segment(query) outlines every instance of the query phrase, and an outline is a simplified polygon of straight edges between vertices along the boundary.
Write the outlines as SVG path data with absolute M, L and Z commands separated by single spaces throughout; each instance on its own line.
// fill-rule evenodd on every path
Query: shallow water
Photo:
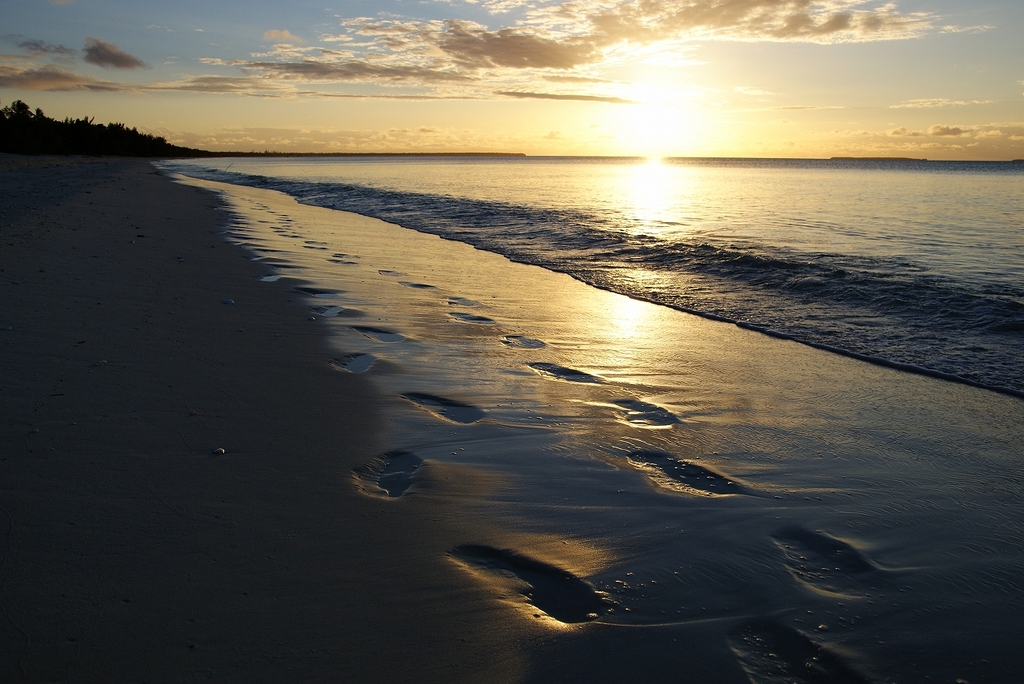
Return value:
M 315 159 L 199 159 L 170 165 L 192 175 L 281 190 L 308 204 L 351 211 L 461 241 L 526 262 L 565 272 L 583 281 L 637 298 L 756 326 L 806 342 L 958 376 L 991 386 L 1024 389 L 1024 164 L 994 163 L 767 160 L 661 160 L 561 158 L 383 158 Z
M 503 610 L 495 620 L 536 622 L 557 631 L 572 623 L 594 637 L 615 629 L 624 645 L 646 630 L 676 630 L 681 641 L 698 624 L 723 681 L 1014 681 L 1024 678 L 1024 663 L 1015 646 L 1024 634 L 1024 503 L 1019 496 L 1024 470 L 1024 400 L 868 364 L 587 286 L 566 276 L 370 219 L 303 205 L 275 192 L 201 182 L 222 192 L 236 219 L 226 237 L 248 246 L 279 279 L 266 287 L 287 287 L 306 299 L 312 318 L 298 324 L 323 326 L 334 351 L 323 359 L 327 374 L 366 354 L 373 361 L 360 369 L 385 399 L 386 452 L 350 476 L 359 490 L 400 506 L 410 498 L 446 497 L 445 464 L 484 471 L 502 484 L 479 500 L 473 510 L 496 530 L 491 539 L 467 539 L 449 552 L 455 568 L 492 589 Z M 355 318 L 317 316 L 323 292 Z M 467 309 L 493 323 L 469 324 L 451 315 Z M 328 251 L 305 250 L 295 236 L 324 243 Z M 346 254 L 351 263 L 334 264 L 332 253 Z M 562 545 L 531 543 L 531 539 L 561 540 Z

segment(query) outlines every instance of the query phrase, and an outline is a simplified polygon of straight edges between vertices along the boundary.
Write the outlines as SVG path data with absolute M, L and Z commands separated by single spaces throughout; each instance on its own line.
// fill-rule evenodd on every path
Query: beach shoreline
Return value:
M 1015 655 L 1020 506 L 1012 482 L 1021 461 L 1024 407 L 1013 397 L 886 368 L 607 292 L 560 274 L 360 215 L 303 205 L 278 192 L 160 174 L 144 161 L 38 160 L 4 176 L 2 278 L 3 417 L 0 504 L 8 522 L 0 578 L 4 679 L 288 681 L 719 681 L 843 681 L 1012 680 L 1024 667 Z M 821 666 L 816 680 L 802 676 L 808 657 Z
M 224 213 L 214 195 L 170 182 L 145 161 L 5 157 L 1 235 L 3 380 L 0 477 L 4 548 L 0 582 L 3 681 L 181 681 L 209 677 L 217 681 L 389 681 L 514 680 L 523 666 L 507 635 L 486 628 L 472 608 L 488 598 L 471 587 L 456 586 L 443 554 L 453 543 L 416 503 L 401 509 L 356 493 L 350 470 L 377 455 L 379 408 L 365 379 L 328 371 L 323 332 L 284 289 L 267 288 L 243 250 L 223 242 Z M 441 594 L 453 601 L 409 602 L 405 592 Z

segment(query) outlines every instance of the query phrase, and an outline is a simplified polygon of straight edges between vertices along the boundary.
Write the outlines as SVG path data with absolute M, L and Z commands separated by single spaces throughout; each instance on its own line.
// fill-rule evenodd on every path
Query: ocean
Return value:
M 196 177 L 281 191 L 306 204 L 358 213 L 495 252 L 511 259 L 566 273 L 595 287 L 873 361 L 1020 394 L 1024 392 L 1024 163 L 832 160 L 662 159 L 440 156 L 436 157 L 242 158 L 169 162 L 163 167 Z

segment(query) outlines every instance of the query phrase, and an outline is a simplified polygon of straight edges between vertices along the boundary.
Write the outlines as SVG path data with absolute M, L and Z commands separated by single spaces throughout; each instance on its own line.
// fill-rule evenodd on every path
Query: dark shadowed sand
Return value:
M 276 192 L 160 176 L 145 162 L 5 159 L 0 176 L 0 367 L 2 374 L 0 681 L 18 681 L 715 682 L 719 683 L 1010 682 L 1024 678 L 1019 615 L 1024 611 L 1024 506 L 1019 495 L 1024 461 L 1024 401 L 883 368 L 603 292 L 559 275 L 364 217 L 300 205 Z
M 468 535 L 457 526 L 460 486 L 487 487 L 485 482 L 457 484 L 445 508 L 401 507 L 363 496 L 351 484 L 351 471 L 378 453 L 378 405 L 364 378 L 327 371 L 325 338 L 287 289 L 270 289 L 255 278 L 263 272 L 218 235 L 224 218 L 213 195 L 169 182 L 143 161 L 84 161 L 76 165 L 7 157 L 1 171 L 0 398 L 0 681 L 515 681 L 525 667 L 515 633 L 487 619 L 481 608 L 493 601 L 484 589 L 466 583 L 445 555 Z

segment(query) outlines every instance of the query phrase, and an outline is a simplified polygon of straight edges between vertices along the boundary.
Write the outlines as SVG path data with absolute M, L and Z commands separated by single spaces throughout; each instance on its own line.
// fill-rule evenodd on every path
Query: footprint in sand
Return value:
M 451 312 L 450 316 L 459 322 L 483 325 L 493 325 L 497 323 L 494 320 L 486 317 L 463 312 Z
M 400 281 L 399 284 L 407 288 L 416 289 L 431 290 L 438 289 L 434 286 L 429 284 L 419 283 L 407 281 Z
M 625 411 L 623 420 L 627 423 L 634 426 L 655 428 L 668 427 L 680 422 L 679 418 L 669 411 L 657 405 L 634 399 L 628 398 L 611 401 L 613 405 Z
M 340 306 L 329 306 L 327 307 L 315 307 L 311 308 L 311 311 L 323 317 L 334 317 L 346 310 Z
M 326 260 L 330 263 L 342 265 L 356 265 L 357 262 L 340 258 L 330 258 Z
M 534 362 L 525 364 L 539 374 L 547 378 L 579 383 L 583 383 L 598 384 L 603 382 L 601 378 L 578 370 L 550 363 L 538 362 Z
M 795 684 L 868 684 L 868 680 L 858 673 L 839 656 L 793 629 L 770 621 L 758 621 L 741 625 L 733 629 L 728 635 L 729 645 L 753 684 L 772 684 L 785 682 Z
M 360 489 L 370 495 L 397 498 L 405 494 L 415 480 L 417 472 L 424 462 L 423 459 L 413 453 L 404 451 L 393 451 L 378 456 L 365 465 L 358 467 L 353 471 Z
M 670 453 L 653 450 L 640 450 L 630 453 L 627 457 L 628 464 L 644 473 L 652 483 L 659 487 L 673 492 L 712 496 L 719 496 L 739 494 L 751 494 L 752 492 L 729 478 L 701 465 L 681 459 Z
M 409 392 L 400 396 L 439 417 L 455 423 L 468 424 L 479 421 L 485 416 L 485 412 L 480 408 L 454 400 L 430 394 L 415 392 Z
M 519 349 L 537 349 L 547 347 L 543 341 L 536 339 L 520 335 L 506 335 L 501 338 L 501 343 L 507 347 Z
M 449 297 L 446 302 L 452 306 L 458 306 L 472 308 L 481 306 L 481 303 L 475 300 L 461 297 Z
M 379 274 L 384 276 L 397 277 L 405 275 L 406 274 L 396 271 L 384 269 L 378 271 Z
M 312 296 L 319 299 L 335 299 L 339 298 L 339 294 L 337 292 L 321 290 L 315 288 L 305 287 L 297 287 L 295 290 Z
M 579 623 L 593 621 L 606 613 L 614 604 L 604 593 L 596 590 L 590 584 L 566 570 L 508 549 L 500 549 L 484 545 L 466 544 L 451 550 L 448 555 L 470 571 L 499 586 L 509 593 L 517 593 L 536 608 L 561 623 Z
M 377 359 L 374 355 L 366 353 L 358 353 L 344 356 L 337 359 L 331 359 L 330 364 L 337 370 L 341 370 L 353 373 L 361 373 L 370 369 Z
M 364 326 L 352 326 L 353 329 L 367 337 L 381 342 L 390 343 L 402 341 L 406 339 L 402 334 L 380 328 Z
M 788 568 L 796 579 L 817 589 L 835 593 L 844 593 L 862 590 L 867 582 L 874 584 L 881 580 L 882 571 L 849 543 L 825 534 L 794 525 L 783 528 L 773 535 L 773 539 L 785 555 Z

